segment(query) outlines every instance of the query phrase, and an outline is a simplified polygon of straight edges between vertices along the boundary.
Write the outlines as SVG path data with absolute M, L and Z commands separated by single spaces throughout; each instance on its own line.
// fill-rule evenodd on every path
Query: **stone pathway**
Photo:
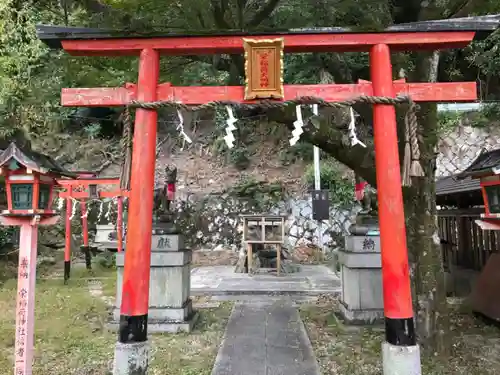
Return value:
M 319 368 L 316 361 L 311 344 L 297 310 L 290 301 L 284 300 L 277 301 L 269 300 L 270 301 L 241 302 L 236 304 L 229 320 L 223 342 L 219 350 L 213 370 L 211 375 L 319 375 Z

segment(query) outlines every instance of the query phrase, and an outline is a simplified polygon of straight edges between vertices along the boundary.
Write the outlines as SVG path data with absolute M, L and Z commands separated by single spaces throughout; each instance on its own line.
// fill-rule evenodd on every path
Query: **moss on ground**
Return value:
M 88 285 L 89 274 L 83 269 L 75 269 L 68 285 L 64 285 L 60 279 L 39 280 L 37 284 L 36 297 L 35 354 L 34 375 L 105 375 L 110 374 L 116 335 L 105 328 L 109 313 L 109 306 L 106 302 L 106 297 L 112 297 L 115 290 L 115 271 L 98 269 L 93 273 L 101 287 L 102 296 L 90 295 Z M 175 375 L 209 375 L 211 371 L 231 308 L 231 304 L 223 304 L 218 308 L 201 310 L 195 329 L 191 334 L 165 335 L 152 335 L 152 344 L 150 374 Z M 13 369 L 16 280 L 10 280 L 5 283 L 0 291 L 0 375 L 11 375 Z
M 338 310 L 338 305 L 335 300 L 325 299 L 313 304 L 306 304 L 301 307 L 300 312 L 306 326 L 318 360 L 323 375 L 375 375 L 382 374 L 381 357 L 381 345 L 383 341 L 384 333 L 382 327 L 360 327 L 346 326 L 335 314 Z M 422 373 L 428 375 L 487 375 L 500 374 L 500 329 L 490 326 L 475 318 L 468 312 L 454 309 L 451 318 L 452 326 L 451 339 L 452 347 L 450 357 L 445 358 L 423 355 L 422 360 Z

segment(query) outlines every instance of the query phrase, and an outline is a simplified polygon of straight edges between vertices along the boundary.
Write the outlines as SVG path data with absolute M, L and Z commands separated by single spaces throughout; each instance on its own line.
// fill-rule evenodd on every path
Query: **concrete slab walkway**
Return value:
M 327 267 L 322 265 L 301 265 L 300 272 L 278 276 L 266 274 L 251 275 L 239 273 L 234 273 L 234 266 L 210 266 L 194 268 L 191 272 L 191 292 L 192 296 L 201 295 L 262 295 L 277 294 L 275 295 L 310 296 L 317 295 L 326 293 L 331 294 L 339 294 L 341 290 L 341 283 L 339 277 L 331 270 Z
M 277 301 L 270 300 L 257 302 L 237 303 L 234 308 L 228 323 L 225 335 L 211 375 L 320 375 L 319 368 L 316 361 L 311 344 L 297 310 L 290 302 L 285 300 Z

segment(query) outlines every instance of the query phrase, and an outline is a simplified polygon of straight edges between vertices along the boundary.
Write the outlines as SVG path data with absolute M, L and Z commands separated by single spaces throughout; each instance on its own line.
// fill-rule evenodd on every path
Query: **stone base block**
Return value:
M 148 321 L 156 320 L 161 321 L 165 320 L 177 322 L 182 322 L 186 321 L 189 317 L 193 315 L 193 310 L 192 301 L 190 298 L 183 306 L 178 308 L 172 307 L 149 307 L 148 316 Z M 120 308 L 115 306 L 113 313 L 113 322 L 119 322 L 120 318 Z
M 148 373 L 149 357 L 149 342 L 132 343 L 122 343 L 118 342 L 116 343 L 113 368 L 113 375 L 145 375 Z
M 192 330 L 198 318 L 198 314 L 194 311 L 183 321 L 174 321 L 166 319 L 150 319 L 148 316 L 148 333 L 190 333 Z M 119 323 L 115 321 L 108 323 L 108 329 L 118 332 L 119 327 Z
M 373 309 L 359 310 L 349 309 L 348 306 L 341 302 L 339 305 L 340 313 L 341 316 L 347 323 L 354 324 L 364 325 L 368 324 L 372 325 L 377 324 L 384 324 L 384 313 L 383 309 Z
M 414 346 L 397 346 L 384 342 L 382 346 L 383 375 L 421 375 L 421 367 L 420 350 L 418 345 Z

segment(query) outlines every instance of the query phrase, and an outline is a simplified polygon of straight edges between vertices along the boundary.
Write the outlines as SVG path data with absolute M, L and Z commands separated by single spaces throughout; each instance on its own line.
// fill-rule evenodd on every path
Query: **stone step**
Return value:
M 218 295 L 211 297 L 211 301 L 218 301 L 222 302 L 231 301 L 236 301 L 248 303 L 257 302 L 257 303 L 264 302 L 275 302 L 285 300 L 295 305 L 305 303 L 316 301 L 318 297 L 310 296 L 282 296 L 260 295 Z
M 317 296 L 326 294 L 334 296 L 339 296 L 341 292 L 340 288 L 337 290 L 327 289 L 323 290 L 319 289 L 313 290 L 246 290 L 236 290 L 238 289 L 230 290 L 221 290 L 205 288 L 201 289 L 191 289 L 191 296 L 200 296 L 204 295 L 213 296 L 279 296 Z

